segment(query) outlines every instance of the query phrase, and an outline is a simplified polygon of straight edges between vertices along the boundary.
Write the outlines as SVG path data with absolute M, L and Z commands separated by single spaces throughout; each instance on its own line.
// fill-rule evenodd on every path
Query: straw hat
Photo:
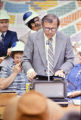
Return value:
M 63 108 L 62 108 L 54 102 L 49 99 L 48 99 L 43 95 L 41 93 L 34 91 L 30 90 L 32 91 L 29 91 L 29 93 L 26 93 L 20 97 L 15 97 L 9 101 L 5 109 L 3 117 L 4 120 L 59 120 L 59 117 L 60 119 L 63 115 Z
M 10 19 L 10 18 L 6 10 L 2 9 L 1 11 L 0 9 L 0 20 L 3 19 Z
M 36 13 L 33 11 L 29 11 L 27 12 L 23 15 L 23 19 L 26 25 L 30 20 L 31 20 L 36 17 L 38 17 L 37 13 Z

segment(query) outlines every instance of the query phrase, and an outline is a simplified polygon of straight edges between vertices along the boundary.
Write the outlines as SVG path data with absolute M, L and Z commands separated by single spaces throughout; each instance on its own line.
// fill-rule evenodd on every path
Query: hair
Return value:
M 14 58 L 14 55 L 18 53 L 23 53 L 23 51 L 14 51 L 11 53 L 11 57 Z
M 51 23 L 52 23 L 54 19 L 57 19 L 57 27 L 59 27 L 60 23 L 60 21 L 58 17 L 56 15 L 52 14 L 47 14 L 49 15 L 45 15 L 42 19 L 42 25 L 43 25 L 45 21 Z
M 34 23 L 34 18 L 30 20 L 27 24 L 27 26 L 31 29 L 32 29 L 32 25 L 30 24 Z
M 76 111 L 74 111 L 70 112 L 72 111 L 68 112 L 59 120 L 80 120 L 81 116 L 80 112 Z

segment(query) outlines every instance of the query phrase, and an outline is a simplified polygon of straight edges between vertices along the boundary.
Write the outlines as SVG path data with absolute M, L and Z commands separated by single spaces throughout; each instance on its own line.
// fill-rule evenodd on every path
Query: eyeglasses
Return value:
M 56 28 L 52 28 L 46 27 L 44 28 L 46 31 L 50 31 L 50 29 L 53 33 L 54 32 L 58 29 Z

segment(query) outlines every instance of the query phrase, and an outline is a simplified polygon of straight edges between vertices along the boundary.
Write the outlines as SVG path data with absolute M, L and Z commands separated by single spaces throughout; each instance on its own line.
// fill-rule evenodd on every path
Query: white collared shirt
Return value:
M 0 31 L 0 41 L 2 41 L 2 37 L 1 36 L 2 34 Z M 5 34 L 3 35 L 5 36 L 7 32 L 2 33 Z

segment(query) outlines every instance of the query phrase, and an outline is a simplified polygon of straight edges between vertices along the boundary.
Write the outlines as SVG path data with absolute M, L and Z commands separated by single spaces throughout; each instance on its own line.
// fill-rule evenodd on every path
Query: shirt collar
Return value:
M 48 38 L 45 34 L 44 32 L 44 36 L 45 40 L 48 40 Z M 56 39 L 56 34 L 51 38 L 54 40 Z
M 31 33 L 35 33 L 37 31 L 31 30 Z
M 5 34 L 3 35 L 5 36 L 7 32 L 2 33 Z M 0 36 L 1 36 L 2 32 L 0 32 Z

